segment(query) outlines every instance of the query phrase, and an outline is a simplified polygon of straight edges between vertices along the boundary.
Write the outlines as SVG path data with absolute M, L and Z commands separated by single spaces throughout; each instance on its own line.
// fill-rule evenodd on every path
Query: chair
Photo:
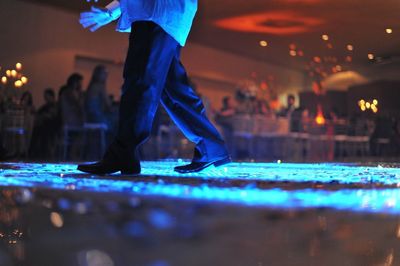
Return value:
M 106 135 L 108 128 L 107 124 L 103 123 L 84 123 L 83 128 L 84 134 L 84 138 L 83 142 L 87 148 L 85 156 L 89 156 L 89 159 L 98 159 L 102 157 L 106 150 Z M 99 146 L 98 153 L 92 153 L 94 145 L 91 145 L 92 143 L 99 144 Z M 92 158 L 91 157 L 92 155 L 96 155 Z
M 80 147 L 79 154 L 79 159 L 83 159 L 83 154 L 85 147 L 84 143 L 81 139 L 82 135 L 84 131 L 83 127 L 79 126 L 64 125 L 62 129 L 61 148 L 62 154 L 62 160 L 64 161 L 68 160 L 69 156 L 69 149 L 72 148 L 72 145 L 76 145 L 76 146 Z M 74 141 L 78 142 L 79 143 L 74 143 Z M 74 158 L 72 159 L 76 159 L 78 158 Z

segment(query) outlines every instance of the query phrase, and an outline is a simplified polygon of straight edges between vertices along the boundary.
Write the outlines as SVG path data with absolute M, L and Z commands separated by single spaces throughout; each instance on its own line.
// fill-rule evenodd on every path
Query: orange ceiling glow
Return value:
M 215 23 L 218 27 L 234 31 L 244 32 L 261 33 L 277 35 L 286 35 L 297 34 L 312 31 L 318 26 L 324 23 L 323 19 L 304 16 L 292 11 L 268 11 L 261 13 L 244 15 L 235 17 L 218 20 Z

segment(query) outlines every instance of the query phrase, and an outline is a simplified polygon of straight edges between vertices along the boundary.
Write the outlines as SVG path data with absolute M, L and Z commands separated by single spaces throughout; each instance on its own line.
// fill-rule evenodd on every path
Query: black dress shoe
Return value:
M 128 175 L 132 176 L 139 175 L 141 171 L 140 164 L 139 162 L 135 163 L 127 164 L 129 163 L 124 163 L 112 162 L 104 160 L 95 163 L 89 164 L 84 164 L 78 165 L 77 169 L 83 172 L 84 172 L 97 175 L 105 175 L 114 173 L 119 172 L 123 175 Z
M 210 166 L 214 165 L 216 167 L 221 166 L 227 164 L 231 162 L 231 158 L 229 157 L 225 157 L 225 158 L 212 161 L 208 162 L 193 162 L 187 165 L 182 166 L 178 166 L 174 168 L 174 172 L 175 171 L 179 173 L 192 173 L 201 171 L 205 169 Z
M 127 151 L 122 144 L 115 140 L 110 146 L 107 150 L 102 160 L 95 163 L 78 165 L 78 170 L 88 173 L 98 175 L 105 175 L 114 173 L 119 172 L 123 175 L 128 175 L 132 176 L 139 175 L 141 171 L 140 162 L 139 157 L 134 152 L 133 154 Z

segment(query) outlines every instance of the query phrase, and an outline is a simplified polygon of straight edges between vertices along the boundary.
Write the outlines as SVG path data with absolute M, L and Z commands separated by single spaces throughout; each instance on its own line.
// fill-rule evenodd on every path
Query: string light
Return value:
M 387 28 L 386 31 L 387 34 L 389 34 L 393 33 L 393 30 L 391 28 Z
M 327 41 L 329 40 L 329 36 L 327 34 L 323 34 L 325 35 L 322 35 L 322 40 Z
M 17 75 L 17 71 L 15 70 L 11 70 L 11 76 L 15 78 Z
M 359 105 L 361 111 L 365 112 L 366 110 L 370 110 L 374 113 L 377 113 L 379 111 L 378 106 L 378 100 L 373 98 L 372 103 L 363 99 L 362 99 L 358 101 L 358 105 Z
M 23 83 L 21 80 L 17 80 L 18 81 L 15 81 L 14 85 L 16 85 L 14 86 L 18 88 L 22 87 Z
M 15 69 L 9 70 L 11 69 L 9 69 L 5 71 L 5 75 L 0 79 L 1 83 L 5 84 L 5 85 L 9 83 L 9 84 L 14 85 L 15 88 L 20 88 L 24 86 L 24 85 L 28 83 L 28 79 L 26 76 L 25 77 L 21 71 L 23 67 L 22 63 L 18 62 L 15 65 Z

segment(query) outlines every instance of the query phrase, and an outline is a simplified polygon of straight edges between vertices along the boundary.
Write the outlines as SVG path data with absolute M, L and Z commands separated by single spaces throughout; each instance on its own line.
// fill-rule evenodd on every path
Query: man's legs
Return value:
M 137 149 L 150 135 L 153 119 L 158 106 L 172 60 L 179 46 L 179 44 L 159 26 L 153 22 L 141 21 L 132 24 L 132 31 L 129 42 L 129 48 L 125 64 L 124 73 L 124 81 L 121 98 L 119 118 L 119 125 L 116 138 L 109 148 L 104 156 L 103 160 L 95 164 L 83 166 L 79 166 L 78 169 L 87 172 L 97 174 L 105 174 L 120 171 L 124 173 L 135 174 L 140 173 L 140 163 L 137 154 Z
M 152 22 L 138 22 L 133 24 L 130 45 L 124 69 L 124 83 L 122 89 L 122 93 L 119 116 L 119 126 L 116 139 L 131 150 L 135 149 L 149 137 L 151 130 L 153 119 L 161 98 L 169 68 L 174 54 L 179 45 L 170 35 L 163 31 L 161 27 Z
M 207 162 L 213 162 L 230 158 L 225 145 L 223 139 L 216 129 L 206 116 L 206 112 L 201 100 L 196 94 L 191 87 L 185 70 L 180 61 L 180 48 L 178 48 L 172 60 L 166 82 L 165 88 L 162 94 L 161 101 L 166 110 L 172 119 L 185 135 L 188 139 L 196 144 L 193 161 L 198 163 Z

